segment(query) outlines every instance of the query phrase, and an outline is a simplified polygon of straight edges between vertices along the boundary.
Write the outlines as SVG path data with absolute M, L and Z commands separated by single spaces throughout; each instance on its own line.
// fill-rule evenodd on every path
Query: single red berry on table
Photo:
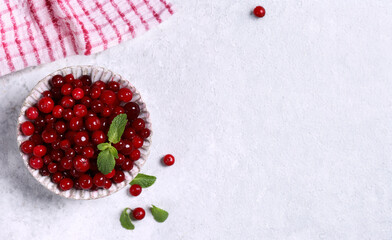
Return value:
M 136 208 L 132 211 L 133 217 L 137 220 L 142 220 L 145 216 L 145 210 L 142 208 Z
M 47 148 L 43 145 L 39 145 L 35 146 L 33 150 L 33 154 L 38 157 L 42 157 L 46 154 L 47 150 Z
M 47 97 L 42 97 L 38 102 L 38 108 L 41 112 L 46 113 L 50 113 L 52 110 L 54 106 L 54 102 L 51 98 Z
M 170 154 L 168 154 L 164 156 L 163 161 L 165 165 L 170 166 L 174 164 L 175 160 L 174 156 Z
M 90 189 L 93 185 L 93 181 L 91 177 L 89 175 L 85 174 L 84 174 L 80 176 L 78 181 L 81 188 L 86 190 Z
M 125 176 L 123 171 L 119 170 L 116 170 L 116 172 L 113 178 L 112 178 L 115 183 L 120 183 L 124 181 L 125 180 Z
M 31 154 L 33 151 L 35 145 L 34 145 L 33 141 L 29 140 L 27 140 L 23 142 L 20 147 L 23 153 L 27 154 Z
M 73 187 L 73 183 L 72 179 L 68 178 L 65 178 L 61 180 L 59 184 L 59 188 L 64 191 L 66 191 L 72 188 Z
M 85 172 L 89 170 L 90 168 L 90 163 L 88 159 L 79 155 L 73 159 L 73 165 L 76 170 L 80 172 Z
M 123 102 L 130 102 L 132 99 L 133 95 L 131 90 L 127 88 L 122 88 L 118 91 L 117 95 L 119 100 Z
M 105 181 L 106 180 L 104 175 L 101 173 L 96 173 L 93 179 L 93 183 L 98 187 L 104 187 Z
M 29 136 L 33 135 L 34 133 L 35 127 L 34 129 L 34 124 L 32 122 L 26 121 L 21 124 L 21 130 L 24 135 Z
M 266 12 L 264 8 L 265 7 L 260 6 L 256 6 L 258 7 L 255 7 L 253 13 L 254 11 L 254 15 L 260 18 L 261 18 L 265 16 Z
M 44 165 L 43 159 L 39 157 L 33 156 L 29 159 L 29 164 L 31 168 L 35 169 L 39 169 L 43 167 Z
M 84 93 L 83 89 L 78 87 L 78 88 L 73 89 L 72 91 L 72 95 L 73 99 L 78 100 L 82 99 L 84 97 Z
M 35 120 L 38 116 L 39 114 L 38 109 L 34 107 L 31 107 L 27 109 L 25 113 L 26 117 L 31 120 Z
M 143 191 L 142 190 L 141 186 L 137 184 L 132 184 L 129 190 L 129 191 L 132 196 L 136 196 L 141 195 L 139 194 Z

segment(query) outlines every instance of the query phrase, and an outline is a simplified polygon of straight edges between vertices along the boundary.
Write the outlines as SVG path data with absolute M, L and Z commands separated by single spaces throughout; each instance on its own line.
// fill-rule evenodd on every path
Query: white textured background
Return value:
M 96 55 L 87 57 L 78 56 L 11 74 L 0 79 L 0 239 L 253 239 L 392 239 L 392 2 L 388 0 L 306 1 L 207 0 L 187 1 L 176 0 L 177 14 L 158 28 L 135 40 Z M 22 101 L 38 80 L 57 69 L 77 64 L 92 64 L 106 67 L 130 79 L 142 94 L 152 115 L 154 133 L 152 151 L 143 172 L 158 176 L 156 184 L 136 198 L 130 197 L 125 190 L 107 198 L 93 201 L 73 201 L 60 198 L 41 187 L 24 168 L 15 141 L 15 125 Z M 156 223 L 149 214 L 131 231 L 122 230 L 118 220 L 123 207 L 147 207 L 150 202 L 170 211 L 169 219 L 163 224 Z M 159 160 L 165 153 L 173 153 L 178 160 L 171 168 L 161 167 Z M 256 19 L 249 13 L 258 3 L 266 7 L 267 15 L 264 19 Z

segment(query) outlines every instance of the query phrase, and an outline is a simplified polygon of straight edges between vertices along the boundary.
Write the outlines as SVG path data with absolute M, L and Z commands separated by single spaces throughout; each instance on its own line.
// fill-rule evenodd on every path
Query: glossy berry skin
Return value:
M 46 143 L 50 143 L 54 142 L 57 138 L 57 134 L 55 130 L 53 129 L 48 129 L 43 131 L 41 136 L 42 136 L 43 141 Z
M 61 94 L 65 96 L 71 95 L 73 89 L 72 85 L 67 83 L 68 84 L 64 84 L 61 88 Z
M 110 179 L 106 179 L 105 182 L 104 187 L 105 189 L 109 189 L 112 185 L 112 181 Z
M 98 144 L 106 142 L 106 135 L 103 131 L 99 130 L 94 132 L 93 132 L 92 136 L 92 140 L 94 143 L 94 144 L 98 145 Z
M 110 90 L 114 92 L 120 91 L 119 90 L 120 86 L 118 82 L 112 81 L 110 81 L 107 85 L 108 90 Z
M 106 180 L 104 175 L 101 173 L 96 173 L 93 179 L 93 183 L 98 187 L 104 187 L 105 181 Z
M 119 151 L 122 150 L 124 146 L 124 143 L 121 139 L 118 143 L 112 145 Z
M 31 154 L 33 151 L 35 145 L 34 145 L 33 141 L 29 140 L 27 140 L 23 142 L 20 147 L 23 153 L 27 154 Z
M 123 149 L 121 151 L 122 154 L 127 155 L 131 154 L 131 153 L 133 149 L 133 145 L 131 140 L 123 140 L 124 146 L 123 144 Z
M 63 118 L 68 121 L 70 121 L 74 116 L 72 109 L 65 109 L 63 114 Z
M 87 132 L 85 131 L 80 131 L 82 132 L 77 132 L 74 137 L 74 141 L 75 145 L 80 146 L 86 146 L 89 142 L 89 136 Z
M 72 108 L 74 106 L 75 102 L 75 100 L 69 96 L 65 96 L 61 99 L 60 103 L 62 107 L 63 106 L 65 108 Z
M 69 129 L 74 130 L 72 131 L 76 131 L 80 129 L 83 125 L 83 119 L 79 117 L 73 117 L 69 122 Z
M 85 121 L 85 125 L 88 130 L 93 131 L 99 130 L 101 127 L 101 122 L 99 118 L 95 116 L 91 116 L 93 117 L 88 117 Z
M 82 99 L 84 96 L 84 92 L 82 88 L 76 88 L 72 90 L 72 95 L 73 99 L 78 100 Z
M 116 165 L 120 166 L 124 163 L 126 159 L 124 155 L 120 153 L 118 153 L 118 157 L 119 158 L 115 159 L 116 163 Z
M 44 165 L 43 159 L 39 157 L 33 156 L 29 159 L 29 164 L 31 168 L 36 169 L 41 169 Z
M 145 210 L 142 208 L 136 208 L 132 211 L 133 217 L 137 220 L 142 220 L 145 216 Z
M 145 128 L 145 124 L 144 120 L 140 118 L 136 118 L 133 122 L 132 124 L 132 128 L 136 130 L 138 132 L 144 129 Z
M 31 120 L 35 120 L 38 116 L 39 114 L 38 109 L 34 107 L 31 107 L 27 109 L 25 113 L 26 117 Z
M 59 183 L 64 177 L 62 173 L 58 172 L 57 172 L 53 174 L 52 177 L 52 182 L 57 183 Z
M 264 17 L 266 12 L 264 8 L 262 6 L 259 6 L 255 7 L 255 8 L 253 12 L 256 17 L 260 18 Z
M 83 87 L 83 84 L 81 80 L 77 79 L 76 79 L 72 82 L 72 86 L 75 88 L 79 88 Z
M 117 94 L 119 100 L 123 102 L 130 102 L 132 99 L 133 95 L 131 90 L 127 88 L 123 88 L 119 90 Z
M 113 91 L 109 90 L 104 90 L 101 94 L 100 99 L 102 102 L 108 105 L 113 105 L 116 100 L 116 95 Z
M 96 81 L 93 85 L 95 88 L 95 86 L 99 87 L 101 91 L 102 91 L 106 89 L 106 83 L 102 82 L 104 81 L 98 80 L 100 81 Z
M 92 178 L 88 175 L 86 174 L 84 174 L 80 176 L 78 182 L 79 182 L 79 186 L 83 189 L 87 190 L 91 188 L 93 186 L 93 182 Z
M 127 115 L 129 121 L 132 121 L 138 117 L 140 113 L 140 108 L 137 103 L 131 102 L 128 103 L 124 105 L 124 109 Z
M 52 113 L 53 117 L 58 118 L 62 118 L 63 116 L 64 108 L 62 106 L 58 105 L 57 105 L 53 108 Z
M 65 122 L 61 121 L 59 121 L 55 123 L 55 129 L 58 133 L 62 134 L 63 132 L 64 134 L 67 129 Z
M 139 194 L 143 191 L 142 190 L 141 186 L 137 184 L 133 184 L 130 188 L 129 191 L 132 196 L 136 196 L 141 195 Z
M 73 164 L 75 169 L 80 172 L 85 172 L 89 170 L 90 168 L 90 163 L 88 159 L 83 157 L 79 155 L 73 159 Z
M 30 136 L 29 140 L 33 142 L 35 144 L 33 145 L 38 145 L 43 143 L 43 141 L 40 135 L 41 134 L 34 133 L 36 134 L 34 134 L 31 136 Z
M 61 149 L 65 151 L 66 150 L 70 149 L 71 145 L 71 142 L 67 139 L 63 139 L 65 140 L 61 140 L 59 144 Z
M 91 111 L 95 113 L 100 113 L 102 111 L 103 107 L 103 103 L 99 100 L 94 100 L 93 102 L 92 100 L 91 107 Z
M 163 161 L 165 165 L 170 166 L 174 164 L 175 160 L 174 156 L 170 154 L 168 154 L 164 156 Z
M 136 136 L 136 132 L 133 128 L 129 127 L 127 127 L 124 131 L 124 132 L 122 137 L 126 139 L 131 140 Z
M 60 88 L 65 82 L 63 76 L 59 75 L 56 75 L 52 77 L 51 81 L 51 85 L 56 88 Z
M 47 97 L 42 97 L 38 102 L 38 108 L 41 112 L 46 113 L 50 113 L 54 107 L 54 102 L 51 98 Z
M 90 86 L 92 83 L 90 76 L 86 75 L 84 75 L 82 76 L 78 79 L 82 81 L 80 82 L 82 82 L 84 86 Z
M 86 106 L 81 104 L 76 104 L 78 105 L 75 105 L 73 109 L 74 115 L 74 116 L 82 118 L 83 117 L 87 115 L 87 108 Z
M 115 183 L 120 183 L 124 181 L 125 180 L 125 176 L 123 171 L 119 170 L 116 170 L 116 172 L 113 178 L 112 178 Z
M 145 128 L 140 131 L 139 132 L 139 136 L 144 139 L 146 139 L 150 136 L 151 132 L 149 129 Z
M 43 176 L 49 176 L 50 174 L 50 173 L 47 168 L 48 167 L 43 166 L 45 167 L 42 167 L 39 171 L 39 173 Z
M 90 147 L 86 146 L 88 147 L 84 147 L 82 151 L 82 155 L 86 158 L 92 158 L 94 155 L 94 149 L 91 147 Z
M 101 94 L 101 90 L 100 88 L 95 86 L 96 87 L 92 87 L 90 90 L 90 95 L 91 99 L 97 99 L 99 98 Z
M 34 147 L 33 152 L 34 156 L 41 157 L 42 157 L 46 154 L 47 150 L 47 148 L 43 145 L 38 145 Z
M 64 77 L 66 83 L 70 84 L 74 81 L 74 77 L 73 74 L 69 74 Z
M 60 162 L 60 165 L 63 169 L 68 170 L 72 169 L 73 165 L 73 162 L 71 157 L 68 157 L 66 156 L 62 158 Z
M 52 163 L 49 163 L 47 167 L 49 172 L 52 173 L 58 172 L 57 171 L 58 169 L 58 165 L 54 162 L 50 162 Z
M 52 159 L 54 160 L 52 161 L 57 161 L 57 162 L 61 161 L 62 157 L 63 159 L 64 154 L 62 150 L 57 149 L 53 149 L 50 153 L 51 160 Z
M 132 160 L 128 159 L 124 160 L 126 161 L 121 165 L 121 167 L 124 171 L 128 171 L 132 170 L 134 165 Z
M 112 111 L 113 110 L 109 107 L 105 106 L 105 108 L 104 106 L 101 112 L 101 116 L 104 117 L 109 117 L 111 115 Z
M 135 161 L 139 159 L 141 154 L 139 150 L 137 149 L 135 149 L 131 152 L 130 156 L 131 160 Z
M 47 114 L 44 119 L 46 120 L 44 121 L 48 124 L 51 124 L 55 122 L 56 120 L 52 114 Z
M 116 171 L 114 168 L 111 172 L 105 175 L 105 178 L 108 179 L 112 178 L 115 174 L 115 170 Z
M 28 121 L 21 123 L 21 130 L 24 135 L 29 136 L 33 135 L 34 133 L 35 128 L 33 123 Z
M 125 112 L 125 110 L 120 106 L 116 106 L 113 111 L 113 115 L 116 116 L 120 114 L 126 113 Z
M 143 146 L 144 141 L 141 137 L 137 136 L 136 136 L 132 139 L 132 143 L 135 148 L 139 148 Z
M 59 184 L 59 188 L 64 191 L 66 191 L 72 188 L 74 184 L 72 180 L 73 179 L 67 178 L 65 178 L 61 180 Z
M 80 102 L 80 103 L 88 108 L 91 106 L 92 99 L 89 97 L 85 97 L 81 99 Z

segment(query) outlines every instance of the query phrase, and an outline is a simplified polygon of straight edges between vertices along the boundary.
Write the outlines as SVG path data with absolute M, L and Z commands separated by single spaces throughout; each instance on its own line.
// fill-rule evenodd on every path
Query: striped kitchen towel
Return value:
M 72 55 L 79 54 L 88 55 L 102 51 L 110 47 L 135 37 L 157 25 L 173 14 L 172 5 L 165 0 L 0 0 L 0 76 L 28 67 L 50 62 Z

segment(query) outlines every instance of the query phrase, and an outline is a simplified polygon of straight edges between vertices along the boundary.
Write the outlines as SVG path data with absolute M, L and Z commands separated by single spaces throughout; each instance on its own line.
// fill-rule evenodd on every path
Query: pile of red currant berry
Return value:
M 29 164 L 31 168 L 39 170 L 41 176 L 50 176 L 52 181 L 58 185 L 59 189 L 64 191 L 72 188 L 88 190 L 95 190 L 99 188 L 109 189 L 113 183 L 122 183 L 125 179 L 124 171 L 130 171 L 133 167 L 134 162 L 140 158 L 140 149 L 143 145 L 144 140 L 150 136 L 150 131 L 145 125 L 145 121 L 139 117 L 140 109 L 138 104 L 131 101 L 133 96 L 132 91 L 127 88 L 120 88 L 119 82 L 111 81 L 107 83 L 102 81 L 92 82 L 90 76 L 85 75 L 76 80 L 73 75 L 69 74 L 65 76 L 57 75 L 50 80 L 51 90 L 44 91 L 41 98 L 36 105 L 27 109 L 25 115 L 30 121 L 23 122 L 20 127 L 21 132 L 30 138 L 21 144 L 21 151 L 29 156 Z M 123 113 L 127 114 L 128 121 L 120 142 L 113 146 L 119 151 L 119 157 L 116 161 L 116 166 L 111 173 L 104 175 L 97 169 L 98 144 L 106 142 L 108 130 L 113 119 L 118 115 Z

